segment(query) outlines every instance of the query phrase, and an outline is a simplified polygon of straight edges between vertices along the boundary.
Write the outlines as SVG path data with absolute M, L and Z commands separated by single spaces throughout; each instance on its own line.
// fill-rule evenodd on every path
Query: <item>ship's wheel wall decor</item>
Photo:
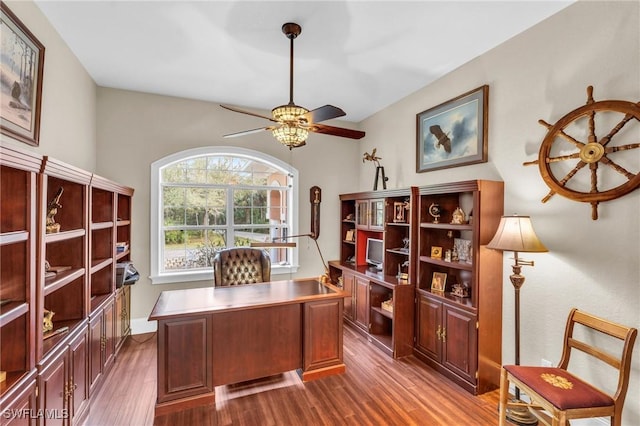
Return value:
M 591 215 L 593 220 L 598 220 L 598 203 L 618 198 L 637 189 L 640 184 L 640 102 L 635 103 L 627 101 L 615 100 L 593 101 L 593 86 L 588 86 L 587 91 L 587 100 L 586 104 L 568 113 L 553 125 L 542 120 L 538 122 L 549 130 L 541 143 L 537 161 L 524 162 L 525 166 L 537 164 L 542 178 L 550 189 L 549 193 L 541 200 L 545 204 L 553 195 L 558 194 L 572 200 L 591 204 Z

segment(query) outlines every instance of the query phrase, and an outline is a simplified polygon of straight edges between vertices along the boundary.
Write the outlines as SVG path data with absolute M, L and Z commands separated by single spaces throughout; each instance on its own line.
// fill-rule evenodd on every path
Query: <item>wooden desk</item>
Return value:
M 201 405 L 215 403 L 214 387 L 268 376 L 296 369 L 304 381 L 344 372 L 342 336 L 342 315 L 345 292 L 329 284 L 323 284 L 314 279 L 283 281 L 228 287 L 212 287 L 161 292 L 148 320 L 158 320 L 157 397 L 155 411 L 156 415 Z

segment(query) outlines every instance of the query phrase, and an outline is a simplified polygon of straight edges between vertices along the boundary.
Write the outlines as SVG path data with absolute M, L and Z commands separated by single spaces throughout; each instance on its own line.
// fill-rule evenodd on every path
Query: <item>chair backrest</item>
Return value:
M 626 395 L 631 365 L 632 352 L 637 333 L 637 329 L 614 323 L 610 321 L 597 317 L 574 308 L 570 313 L 568 318 L 565 332 L 563 352 L 558 367 L 564 369 L 568 367 L 572 349 L 579 350 L 600 360 L 610 365 L 619 371 L 617 390 L 612 397 L 616 403 L 621 405 Z M 618 356 L 606 351 L 592 343 L 588 343 L 574 337 L 574 324 L 580 324 L 588 328 L 623 341 L 623 346 Z
M 243 247 L 236 247 L 220 250 L 214 257 L 213 261 L 214 275 L 214 286 L 228 286 L 266 282 L 270 281 L 271 263 L 269 255 L 265 250 L 255 248 Z

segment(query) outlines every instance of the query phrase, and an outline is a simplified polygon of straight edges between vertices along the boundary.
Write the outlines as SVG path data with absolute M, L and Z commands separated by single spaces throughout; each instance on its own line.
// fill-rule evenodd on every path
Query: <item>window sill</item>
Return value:
M 150 276 L 151 283 L 154 285 L 165 284 L 200 281 L 213 281 L 213 270 L 208 270 L 206 271 L 184 271 L 172 273 L 167 273 L 155 276 Z M 272 281 L 274 276 L 295 274 L 298 270 L 298 265 L 293 266 L 273 266 L 271 271 Z

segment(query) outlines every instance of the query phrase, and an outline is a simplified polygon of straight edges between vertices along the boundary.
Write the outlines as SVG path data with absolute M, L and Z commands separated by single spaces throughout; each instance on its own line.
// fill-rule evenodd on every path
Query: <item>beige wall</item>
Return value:
M 43 155 L 48 155 L 86 170 L 94 171 L 96 163 L 96 85 L 84 68 L 35 4 L 30 1 L 7 1 L 6 3 L 13 12 L 45 47 L 40 142 L 39 147 L 32 147 L 1 135 L 2 144 L 22 149 L 35 151 Z
M 132 289 L 132 312 L 134 332 L 147 330 L 146 319 L 161 291 L 184 287 L 185 284 L 152 284 L 148 278 L 150 271 L 149 247 L 150 241 L 150 164 L 172 153 L 204 146 L 236 145 L 268 154 L 299 169 L 299 233 L 310 232 L 310 215 L 309 188 L 318 184 L 323 190 L 321 208 L 321 232 L 318 241 L 327 260 L 338 257 L 338 228 L 339 206 L 338 193 L 356 191 L 358 162 L 354 168 L 354 160 L 359 158 L 359 142 L 322 135 L 311 135 L 306 146 L 291 151 L 277 143 L 268 131 L 236 139 L 224 139 L 222 135 L 267 124 L 264 120 L 227 111 L 215 104 L 177 98 L 104 88 L 98 88 L 98 168 L 100 174 L 134 188 L 132 239 L 132 259 L 143 277 Z M 323 271 L 314 243 L 301 238 L 298 243 L 300 268 L 296 276 L 320 275 Z M 190 286 L 208 286 L 212 283 L 202 281 L 186 284 Z M 279 275 L 280 279 L 287 279 L 290 275 Z
M 409 186 L 478 178 L 496 179 L 505 181 L 505 213 L 530 214 L 538 235 L 551 252 L 544 254 L 523 254 L 523 258 L 535 261 L 535 267 L 523 267 L 526 282 L 521 292 L 521 363 L 540 365 L 542 358 L 558 363 L 565 317 L 573 306 L 640 329 L 640 219 L 640 189 L 614 201 L 599 204 L 599 220 L 591 221 L 589 204 L 574 202 L 556 195 L 544 205 L 540 201 L 549 191 L 535 166 L 524 167 L 521 163 L 535 159 L 547 130 L 538 123 L 539 118 L 553 124 L 565 114 L 586 103 L 586 87 L 593 84 L 595 100 L 618 99 L 636 102 L 640 100 L 640 2 L 579 2 L 452 72 L 430 85 L 360 123 L 368 135 L 361 145 L 363 153 L 376 146 L 392 185 Z M 417 174 L 415 170 L 415 114 L 484 84 L 490 85 L 489 108 L 489 163 Z M 504 255 L 503 302 L 503 363 L 514 363 L 514 291 L 508 277 L 511 273 L 512 253 Z M 631 381 L 624 416 L 624 425 L 640 424 L 640 344 L 636 342 Z M 640 170 L 640 153 L 637 149 L 624 154 L 635 174 Z M 361 168 L 360 189 L 368 189 L 373 170 Z M 598 370 L 585 373 L 603 386 L 608 382 Z M 631 142 L 640 140 L 640 125 L 636 124 Z

